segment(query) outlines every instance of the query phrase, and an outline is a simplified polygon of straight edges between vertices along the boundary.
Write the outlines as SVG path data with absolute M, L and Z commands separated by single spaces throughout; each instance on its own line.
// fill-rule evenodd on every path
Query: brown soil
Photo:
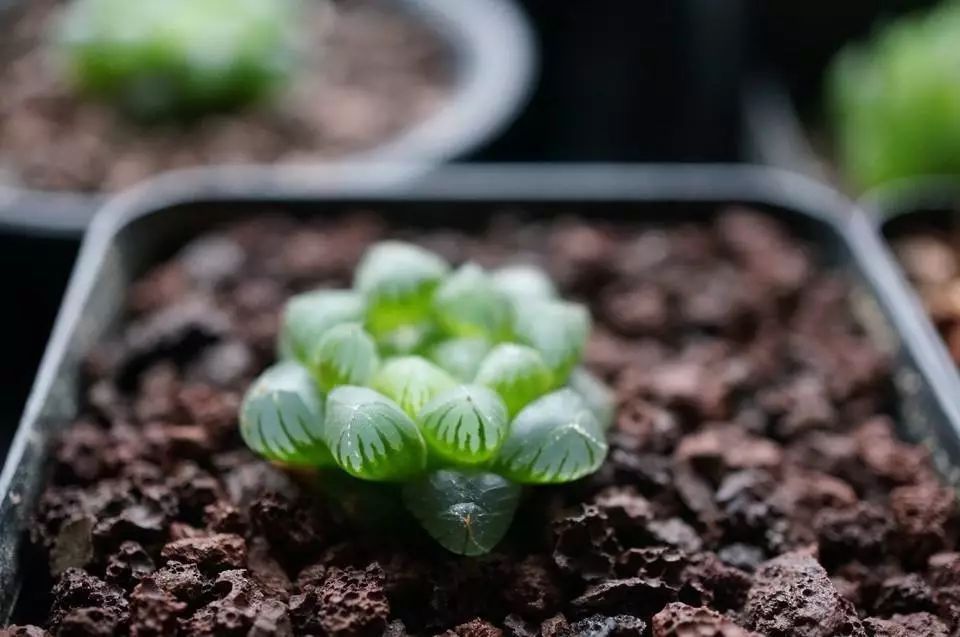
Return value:
M 379 218 L 363 215 L 309 223 L 262 217 L 199 238 L 142 278 L 129 293 L 129 319 L 120 336 L 89 356 L 83 412 L 59 442 L 31 536 L 42 564 L 50 566 L 51 578 L 29 583 L 18 622 L 38 624 L 56 635 L 438 635 L 468 637 L 680 636 L 863 637 L 954 634 L 960 627 L 960 556 L 956 550 L 958 512 L 953 491 L 940 485 L 924 448 L 899 442 L 888 414 L 891 368 L 850 316 L 845 276 L 820 267 L 810 247 L 797 243 L 766 216 L 731 209 L 711 224 L 646 229 L 572 220 L 530 225 L 502 217 L 480 235 L 432 230 L 409 236 L 457 261 L 468 257 L 487 265 L 518 258 L 545 264 L 566 294 L 588 301 L 597 320 L 586 362 L 616 388 L 620 404 L 608 461 L 596 475 L 572 485 L 532 490 L 512 530 L 496 553 L 480 559 L 457 558 L 415 533 L 405 537 L 401 519 L 384 535 L 351 527 L 301 476 L 286 475 L 245 451 L 236 432 L 237 401 L 252 377 L 272 360 L 278 312 L 289 293 L 316 286 L 345 285 L 364 246 L 389 232 Z M 20 628 L 14 635 L 43 635 L 41 628 Z
M 0 40 L 0 172 L 15 183 L 52 190 L 109 191 L 123 188 L 160 171 L 205 164 L 291 162 L 339 157 L 373 147 L 392 138 L 429 116 L 450 93 L 452 77 L 450 54 L 431 30 L 388 8 L 382 0 L 343 0 L 336 3 L 338 13 L 331 33 L 324 12 L 318 12 L 310 27 L 316 39 L 329 32 L 325 45 L 312 47 L 301 74 L 275 103 L 237 114 L 211 117 L 189 127 L 141 127 L 127 120 L 108 105 L 77 97 L 59 78 L 47 43 L 51 21 L 64 0 L 30 0 L 5 18 Z
M 957 231 L 945 232 L 928 229 L 919 229 L 905 234 L 894 241 L 894 249 L 901 263 L 921 297 L 927 311 L 947 345 L 953 359 L 960 367 L 960 235 Z

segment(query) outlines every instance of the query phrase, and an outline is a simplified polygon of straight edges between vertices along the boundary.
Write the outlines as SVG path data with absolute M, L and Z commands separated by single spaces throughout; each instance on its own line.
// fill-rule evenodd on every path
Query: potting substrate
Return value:
M 63 635 L 360 635 L 561 636 L 784 635 L 950 635 L 960 627 L 960 554 L 954 553 L 958 516 L 954 492 L 935 474 L 927 448 L 899 441 L 895 428 L 894 363 L 859 326 L 848 305 L 852 280 L 824 259 L 818 245 L 793 237 L 784 225 L 764 213 L 729 207 L 711 221 L 649 226 L 572 216 L 553 221 L 530 221 L 505 213 L 478 231 L 401 228 L 370 211 L 306 222 L 269 214 L 226 225 L 195 239 L 137 281 L 126 296 L 128 315 L 121 330 L 86 357 L 80 415 L 59 438 L 50 463 L 51 476 L 29 531 L 35 557 L 14 620 Z M 289 294 L 317 287 L 345 287 L 364 248 L 387 235 L 420 243 L 456 263 L 470 258 L 483 266 L 526 261 L 546 267 L 565 295 L 587 302 L 596 321 L 584 362 L 616 389 L 618 408 L 608 460 L 597 474 L 570 486 L 529 489 L 510 534 L 491 555 L 475 559 L 455 557 L 398 522 L 385 530 L 359 528 L 314 487 L 310 474 L 291 474 L 253 457 L 238 438 L 238 401 L 254 376 L 273 359 L 279 312 Z M 18 628 L 12 635 L 43 635 L 43 629 Z
M 946 209 L 936 212 L 919 209 L 913 211 L 904 210 L 888 219 L 886 223 L 890 229 L 888 239 L 894 252 L 910 281 L 914 285 L 929 316 L 941 335 L 954 362 L 960 366 L 960 251 L 957 230 L 950 221 L 956 212 Z
M 192 123 L 140 125 L 126 118 L 111 105 L 76 94 L 61 77 L 49 40 L 55 18 L 64 5 L 63 0 L 38 0 L 6 8 L 0 28 L 0 80 L 5 88 L 0 97 L 0 172 L 9 183 L 41 189 L 94 192 L 118 190 L 164 170 L 211 163 L 300 162 L 334 158 L 369 149 L 391 139 L 430 116 L 450 94 L 454 75 L 454 55 L 436 32 L 404 9 L 383 0 L 337 0 L 333 19 L 323 3 L 315 3 L 307 26 L 313 46 L 291 83 L 276 100 L 236 113 L 210 116 Z

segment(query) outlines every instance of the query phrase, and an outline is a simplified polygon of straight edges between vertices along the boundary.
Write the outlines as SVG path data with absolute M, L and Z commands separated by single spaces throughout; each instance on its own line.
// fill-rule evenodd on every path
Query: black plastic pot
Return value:
M 455 81 L 450 96 L 431 116 L 374 148 L 344 157 L 344 163 L 415 161 L 424 168 L 467 156 L 496 137 L 521 110 L 533 88 L 537 64 L 535 37 L 525 15 L 512 0 L 392 0 L 399 8 L 433 29 L 448 48 L 453 59 Z M 104 196 L 70 192 L 39 191 L 18 187 L 7 178 L 0 187 L 0 225 L 23 228 L 26 233 L 44 233 L 57 236 L 82 234 L 93 214 L 105 200 Z M 23 0 L 0 0 L 0 20 L 7 11 Z
M 761 73 L 750 79 L 743 88 L 742 138 L 741 145 L 746 161 L 793 171 L 827 183 L 836 183 L 835 172 L 828 160 L 818 154 L 811 139 L 809 131 L 801 117 L 797 104 L 786 83 L 781 79 L 769 73 Z
M 52 437 L 77 414 L 79 363 L 91 346 L 117 326 L 127 284 L 183 242 L 213 224 L 270 209 L 301 215 L 327 214 L 361 205 L 383 212 L 398 223 L 441 224 L 468 228 L 507 206 L 539 217 L 573 210 L 584 215 L 634 220 L 640 223 L 675 223 L 708 218 L 729 203 L 755 206 L 776 217 L 823 252 L 824 259 L 849 272 L 854 280 L 851 308 L 897 365 L 895 402 L 906 436 L 926 441 L 936 450 L 935 459 L 947 478 L 956 483 L 960 457 L 960 407 L 950 394 L 952 384 L 935 361 L 916 316 L 903 310 L 908 295 L 888 269 L 875 267 L 876 247 L 852 231 L 848 216 L 853 204 L 826 187 L 794 175 L 767 169 L 713 166 L 585 167 L 481 166 L 450 167 L 413 182 L 385 182 L 379 169 L 344 172 L 334 181 L 326 173 L 307 170 L 197 170 L 161 178 L 113 200 L 89 229 L 64 302 L 22 421 L 0 479 L 0 623 L 6 619 L 15 604 L 25 567 L 24 532 L 46 478 L 46 460 Z
M 857 222 L 856 232 L 862 236 L 864 243 L 875 243 L 875 251 L 903 287 L 912 288 L 904 271 L 899 265 L 891 247 L 892 242 L 910 232 L 922 230 L 946 232 L 960 228 L 960 181 L 955 177 L 935 177 L 902 180 L 866 193 L 860 201 L 864 214 Z M 908 294 L 903 311 L 913 314 L 916 322 L 922 326 L 934 354 L 933 358 L 944 370 L 943 374 L 955 403 L 960 395 L 960 376 L 943 340 L 930 320 L 918 295 Z
M 953 176 L 931 176 L 900 180 L 865 193 L 858 202 L 885 239 L 890 240 L 902 235 L 907 231 L 926 227 L 937 230 L 947 230 L 955 228 L 960 221 L 960 178 Z

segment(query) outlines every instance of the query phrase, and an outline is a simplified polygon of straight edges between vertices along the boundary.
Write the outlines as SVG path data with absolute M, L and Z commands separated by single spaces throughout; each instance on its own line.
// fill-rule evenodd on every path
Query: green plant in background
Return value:
M 828 74 L 827 93 L 841 164 L 846 174 L 858 187 L 867 188 L 893 179 L 924 174 L 960 174 L 960 21 L 960 3 L 950 2 L 927 13 L 903 18 L 878 31 L 869 43 L 849 46 L 838 55 Z
M 55 33 L 55 43 L 68 80 L 79 90 L 114 102 L 136 117 L 147 119 L 194 116 L 211 111 L 236 108 L 269 95 L 290 78 L 298 62 L 300 10 L 297 0 L 73 0 L 67 7 Z
M 241 434 L 248 446 L 263 457 L 290 466 L 340 470 L 358 480 L 398 484 L 406 507 L 434 539 L 453 552 L 474 556 L 491 550 L 508 530 L 524 485 L 557 484 L 576 480 L 598 470 L 606 454 L 605 430 L 613 419 L 613 400 L 609 389 L 578 365 L 591 326 L 585 307 L 558 299 L 549 277 L 533 267 L 509 267 L 490 273 L 469 262 L 454 271 L 439 257 L 411 244 L 389 241 L 371 247 L 356 270 L 354 290 L 319 290 L 292 297 L 285 309 L 279 347 L 284 360 L 265 371 L 248 391 L 240 411 Z

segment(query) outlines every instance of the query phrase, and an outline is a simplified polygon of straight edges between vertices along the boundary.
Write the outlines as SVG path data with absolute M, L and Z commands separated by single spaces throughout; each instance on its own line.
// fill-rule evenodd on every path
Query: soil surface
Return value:
M 898 441 L 890 416 L 891 367 L 851 317 L 845 275 L 820 267 L 813 247 L 798 243 L 767 217 L 738 208 L 722 212 L 712 224 L 644 229 L 571 219 L 529 224 L 500 216 L 479 234 L 432 230 L 408 235 L 456 262 L 468 257 L 484 265 L 520 260 L 544 264 L 566 294 L 588 302 L 597 320 L 585 361 L 617 389 L 619 407 L 608 460 L 596 475 L 572 485 L 531 490 L 508 537 L 494 553 L 478 560 L 452 556 L 398 521 L 385 533 L 355 529 L 311 486 L 311 476 L 286 474 L 246 452 L 237 434 L 236 413 L 243 389 L 273 359 L 278 313 L 289 294 L 318 286 L 345 286 L 364 247 L 391 232 L 378 217 L 359 213 L 308 224 L 279 217 L 259 217 L 201 237 L 143 277 L 129 293 L 129 319 L 119 336 L 88 356 L 82 413 L 59 440 L 31 535 L 36 556 L 19 614 L 12 635 L 348 635 L 442 635 L 446 637 L 700 637 L 889 637 L 954 635 L 960 627 L 960 553 L 956 553 L 958 512 L 954 494 L 937 479 L 925 449 Z
M 451 54 L 432 30 L 387 7 L 387 0 L 336 0 L 336 19 L 330 24 L 328 11 L 313 11 L 309 27 L 312 42 L 302 69 L 285 93 L 272 103 L 240 113 L 208 117 L 192 126 L 138 126 L 104 103 L 78 97 L 60 78 L 49 42 L 50 29 L 63 0 L 30 0 L 4 18 L 0 47 L 0 179 L 43 189 L 85 191 L 111 191 L 125 187 L 163 170 L 215 163 L 263 163 L 309 161 L 342 156 L 371 148 L 394 137 L 430 115 L 450 94 L 453 76 Z
M 901 264 L 919 293 L 927 311 L 947 345 L 953 359 L 960 367 L 960 235 L 957 231 L 945 232 L 920 228 L 894 240 L 894 249 Z

